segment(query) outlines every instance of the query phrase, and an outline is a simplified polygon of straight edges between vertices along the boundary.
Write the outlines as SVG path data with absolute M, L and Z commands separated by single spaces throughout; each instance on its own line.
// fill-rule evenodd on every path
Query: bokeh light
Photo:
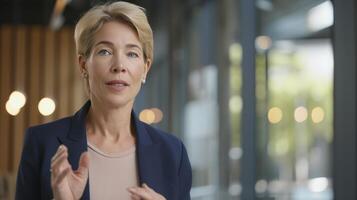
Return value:
M 259 50 L 266 50 L 270 48 L 272 44 L 272 41 L 270 37 L 268 36 L 258 36 L 256 39 L 255 44 L 256 42 L 256 48 Z
M 278 123 L 282 120 L 283 114 L 281 109 L 277 107 L 275 107 L 271 108 L 268 112 L 268 119 L 270 123 L 274 124 Z
M 139 119 L 144 122 L 148 124 L 152 124 L 155 120 L 155 113 L 150 109 L 145 109 L 141 111 L 139 115 Z
M 319 123 L 324 120 L 325 115 L 324 110 L 320 107 L 316 107 L 312 110 L 311 115 L 312 121 L 315 123 Z
M 15 116 L 20 112 L 22 107 L 24 106 L 26 102 L 26 98 L 24 94 L 18 91 L 13 91 L 10 95 L 8 101 L 7 101 L 5 106 L 6 110 L 10 115 Z
M 297 122 L 299 123 L 303 122 L 307 119 L 308 115 L 308 112 L 306 108 L 302 106 L 301 106 L 297 108 L 296 108 L 294 113 L 294 117 Z
M 232 147 L 229 152 L 229 155 L 230 159 L 235 160 L 239 160 L 242 156 L 243 153 L 241 148 L 237 147 Z
M 15 91 L 11 93 L 9 99 L 10 103 L 14 105 L 16 107 L 20 109 L 24 106 L 26 102 L 26 98 L 24 94 L 18 91 Z
M 268 186 L 268 182 L 266 180 L 260 179 L 262 180 L 258 180 L 255 185 L 255 189 L 256 193 L 265 193 L 267 190 Z
M 46 97 L 41 99 L 38 105 L 38 109 L 40 113 L 44 116 L 48 116 L 52 114 L 55 110 L 56 106 L 54 100 L 53 100 L 50 98 L 49 98 Z
M 237 95 L 235 95 L 231 97 L 229 101 L 229 107 L 231 111 L 231 112 L 236 113 L 237 113 L 241 112 L 242 108 L 242 103 L 243 105 L 241 97 Z
M 11 101 L 9 100 L 7 101 L 5 106 L 6 110 L 10 115 L 15 116 L 20 112 L 20 108 L 16 107 L 15 104 L 11 103 Z
M 328 188 L 329 182 L 327 178 L 325 177 L 319 177 L 311 179 L 310 179 L 308 183 L 308 188 L 311 190 L 309 191 L 316 192 L 322 192 Z
M 156 108 L 152 108 L 150 109 L 154 114 L 154 119 L 153 123 L 158 123 L 162 121 L 163 117 L 163 113 L 160 109 Z

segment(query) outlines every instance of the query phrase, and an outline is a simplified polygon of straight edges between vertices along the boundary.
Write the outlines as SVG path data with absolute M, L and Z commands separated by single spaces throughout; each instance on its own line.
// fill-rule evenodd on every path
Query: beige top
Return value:
M 107 154 L 101 151 L 92 144 L 88 143 L 89 163 L 89 182 L 90 196 L 91 200 L 131 200 L 130 194 L 126 189 L 133 186 L 138 186 L 138 177 L 136 160 L 135 151 L 136 151 L 135 146 L 124 152 L 113 154 Z

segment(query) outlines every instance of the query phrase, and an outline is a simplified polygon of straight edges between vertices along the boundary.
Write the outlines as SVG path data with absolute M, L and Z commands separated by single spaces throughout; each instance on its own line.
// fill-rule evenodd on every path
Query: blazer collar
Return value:
M 86 135 L 85 122 L 86 116 L 90 107 L 90 101 L 87 101 L 83 107 L 73 116 L 72 115 L 70 127 L 68 134 L 58 138 L 61 143 L 65 145 L 68 149 L 68 160 L 72 167 L 72 169 L 78 169 L 80 155 L 85 151 L 87 151 L 87 140 Z M 83 195 L 80 199 L 85 200 L 91 199 L 89 197 L 89 186 L 88 182 L 87 182 Z
M 82 107 L 79 111 L 78 110 L 72 118 L 71 125 L 71 127 L 68 133 L 67 137 L 69 140 L 76 141 L 86 139 L 86 134 L 85 123 L 86 117 L 90 107 L 91 103 L 89 100 L 82 106 Z
M 153 147 L 153 141 L 151 137 L 146 128 L 147 125 L 140 121 L 134 111 L 132 111 L 131 116 L 131 123 L 134 125 L 136 134 L 136 146 L 137 152 L 138 172 L 140 184 L 145 183 L 150 183 L 154 186 L 155 182 L 152 182 L 157 178 L 153 175 L 157 173 L 151 173 L 157 168 L 155 162 L 152 162 L 158 153 L 158 151 L 154 145 Z M 67 146 L 69 153 L 68 159 L 73 169 L 77 169 L 78 167 L 80 155 L 85 151 L 87 151 L 87 141 L 85 123 L 86 117 L 88 112 L 91 105 L 91 101 L 87 101 L 81 109 L 75 113 L 71 120 L 71 125 L 67 135 L 63 137 L 59 138 L 61 143 Z M 89 184 L 87 184 L 83 195 L 82 199 L 89 199 Z
M 67 139 L 73 141 L 81 141 L 85 140 L 86 143 L 86 133 L 85 122 L 87 114 L 92 103 L 88 100 L 79 111 L 76 112 L 71 121 L 71 127 L 67 135 Z M 135 112 L 133 111 L 132 110 L 131 116 L 132 124 L 134 125 L 136 133 L 137 141 L 137 142 L 139 146 L 144 145 L 142 146 L 150 145 L 152 144 L 152 140 L 148 134 L 144 123 L 139 120 Z

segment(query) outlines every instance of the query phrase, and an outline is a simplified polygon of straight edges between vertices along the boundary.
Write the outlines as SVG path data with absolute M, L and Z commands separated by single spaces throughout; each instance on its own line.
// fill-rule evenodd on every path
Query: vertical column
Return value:
M 2 26 L 0 29 L 0 110 L 1 108 L 0 117 L 0 175 L 8 171 L 9 165 L 9 151 L 10 143 L 9 145 L 10 125 L 11 117 L 5 109 L 5 105 L 7 101 L 10 94 L 11 84 L 12 59 L 11 55 L 13 47 L 12 46 L 12 28 L 8 26 Z
M 69 94 L 69 89 L 70 85 L 69 82 L 70 78 L 70 74 L 69 63 L 71 62 L 70 58 L 69 43 L 68 35 L 70 34 L 68 30 L 69 29 L 64 28 L 60 30 L 59 39 L 60 43 L 59 44 L 60 47 L 58 57 L 59 69 L 59 95 L 57 100 L 56 105 L 58 109 L 59 117 L 63 117 L 69 114 L 69 109 L 70 107 L 68 102 Z
M 70 66 L 72 85 L 72 89 L 73 88 L 70 100 L 72 101 L 72 105 L 71 110 L 73 112 L 77 110 L 83 105 L 87 98 L 87 96 L 85 90 L 85 83 L 81 74 L 80 73 L 77 54 L 76 53 L 76 49 L 75 44 L 73 38 L 73 34 L 74 30 L 72 28 L 69 36 L 70 41 L 74 42 L 70 42 L 70 48 L 71 50 L 70 55 L 70 59 L 71 63 Z
M 255 53 L 256 21 L 255 0 L 241 0 L 241 8 L 240 27 L 242 27 L 240 34 L 241 34 L 241 42 L 243 51 L 242 68 L 242 96 L 243 100 L 242 119 L 242 150 L 243 148 L 241 179 L 242 183 L 242 200 L 255 200 L 256 164 L 256 98 L 255 94 L 256 86 Z
M 43 55 L 41 55 L 41 40 L 42 42 L 41 33 L 41 27 L 37 26 L 33 26 L 30 30 L 31 30 L 30 37 L 30 47 L 29 45 L 30 53 L 29 51 L 30 57 L 30 62 L 28 67 L 29 71 L 29 79 L 27 79 L 27 84 L 29 85 L 28 92 L 28 102 L 27 106 L 29 107 L 29 126 L 32 126 L 40 123 L 40 115 L 38 109 L 38 105 L 40 98 L 40 69 L 41 59 Z
M 356 44 L 357 5 L 355 0 L 334 0 L 334 7 L 335 23 L 333 28 L 334 60 L 335 58 L 334 75 L 334 133 L 333 156 L 333 179 L 334 199 L 338 200 L 353 199 L 357 199 L 357 162 L 356 164 L 357 143 L 356 139 L 357 129 L 356 106 L 357 102 L 356 95 L 356 70 L 357 64 L 356 57 L 357 53 L 356 48 Z
M 177 133 L 181 132 L 182 128 L 181 117 L 183 105 L 182 105 L 184 97 L 183 94 L 185 93 L 180 93 L 180 88 L 182 92 L 182 89 L 178 83 L 183 82 L 184 74 L 184 67 L 182 66 L 183 60 L 183 43 L 182 43 L 184 35 L 183 36 L 182 31 L 185 23 L 184 19 L 184 11 L 185 3 L 177 0 L 173 0 L 168 4 L 169 12 L 170 16 L 168 21 L 169 33 L 169 66 L 170 66 L 168 74 L 169 78 L 168 87 L 169 98 L 168 117 L 168 121 L 169 131 Z
M 24 93 L 27 98 L 29 98 L 29 95 L 25 89 L 25 85 L 27 77 L 26 74 L 28 71 L 25 60 L 26 55 L 26 48 L 28 48 L 26 44 L 26 27 L 22 26 L 17 26 L 15 34 L 16 39 L 15 45 L 15 49 L 14 54 L 15 52 L 14 66 L 15 74 L 14 79 L 15 85 L 14 89 Z M 23 140 L 25 129 L 25 111 L 23 107 L 20 112 L 14 119 L 12 124 L 13 128 L 13 141 L 12 145 L 13 153 L 11 156 L 13 161 L 13 166 L 12 170 L 16 171 L 18 165 L 23 144 Z
M 56 74 L 55 73 L 55 58 L 54 60 L 55 54 L 55 32 L 50 29 L 45 29 L 44 34 L 44 52 L 45 54 L 43 59 L 44 67 L 43 66 L 44 72 L 43 71 L 44 77 L 44 85 L 42 93 L 44 95 L 40 98 L 47 97 L 51 98 L 56 101 L 54 92 L 55 90 L 54 83 L 56 79 L 55 78 Z M 54 115 L 50 115 L 50 116 L 43 117 L 43 122 L 47 122 L 52 120 L 54 119 Z
M 217 23 L 216 31 L 217 29 L 216 43 L 217 49 L 215 52 L 218 68 L 218 82 L 217 97 L 219 108 L 219 127 L 218 138 L 219 142 L 218 159 L 220 164 L 218 165 L 219 169 L 219 175 L 218 179 L 220 188 L 219 199 L 229 199 L 228 192 L 229 183 L 230 167 L 229 151 L 231 146 L 231 142 L 230 113 L 229 109 L 230 89 L 230 69 L 229 54 L 228 50 L 231 42 L 233 41 L 234 37 L 232 29 L 235 26 L 230 26 L 231 20 L 235 20 L 230 18 L 230 7 L 234 3 L 230 0 L 221 0 L 215 4 L 217 11 Z

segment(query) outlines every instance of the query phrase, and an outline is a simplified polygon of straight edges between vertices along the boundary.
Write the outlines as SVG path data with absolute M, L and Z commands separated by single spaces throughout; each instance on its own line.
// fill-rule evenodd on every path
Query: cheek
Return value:
M 100 60 L 96 60 L 92 62 L 91 63 L 88 67 L 88 72 L 92 79 L 97 79 L 103 76 L 103 74 L 105 74 L 108 64 L 107 61 Z
M 143 75 L 144 75 L 145 70 L 145 66 L 144 63 L 135 63 L 135 64 L 133 63 L 130 68 L 130 70 L 129 70 L 132 77 L 134 79 L 137 81 L 137 80 L 141 80 Z
M 133 80 L 137 85 L 141 85 L 141 83 L 143 75 L 143 70 L 137 70 L 136 72 L 132 74 L 133 78 Z

